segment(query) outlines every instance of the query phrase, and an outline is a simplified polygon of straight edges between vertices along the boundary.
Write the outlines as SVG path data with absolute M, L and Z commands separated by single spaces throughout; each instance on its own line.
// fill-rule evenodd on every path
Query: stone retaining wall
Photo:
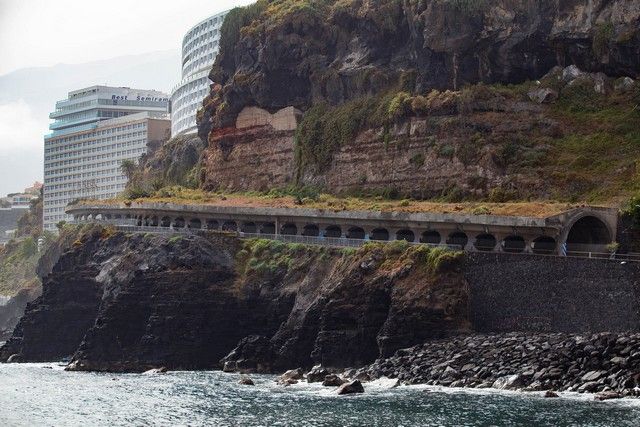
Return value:
M 480 332 L 534 331 L 563 332 L 640 331 L 640 263 L 625 263 L 618 261 L 521 255 L 470 253 L 468 257 L 464 273 L 470 287 L 470 318 L 475 329 Z

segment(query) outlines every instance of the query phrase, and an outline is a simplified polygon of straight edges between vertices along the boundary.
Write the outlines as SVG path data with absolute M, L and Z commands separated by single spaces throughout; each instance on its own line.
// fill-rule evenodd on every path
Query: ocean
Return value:
M 421 386 L 394 386 L 394 380 L 381 380 L 365 384 L 365 394 L 338 397 L 334 389 L 306 383 L 285 387 L 275 384 L 275 376 L 253 375 L 256 386 L 238 385 L 239 375 L 216 372 L 172 372 L 165 374 L 112 374 L 65 372 L 59 364 L 0 364 L 0 426 L 142 426 L 170 425 L 207 426 L 555 426 L 640 426 L 640 400 L 626 399 L 603 402 L 595 402 L 592 395 L 563 394 L 557 399 L 544 399 L 540 393 L 526 393 L 441 388 Z

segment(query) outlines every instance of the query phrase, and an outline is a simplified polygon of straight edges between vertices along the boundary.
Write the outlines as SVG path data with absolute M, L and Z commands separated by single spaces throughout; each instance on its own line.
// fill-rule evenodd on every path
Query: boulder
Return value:
M 323 386 L 328 387 L 337 387 L 341 386 L 347 382 L 346 380 L 334 374 L 328 374 L 324 379 L 322 383 Z
M 554 102 L 558 98 L 558 94 L 555 90 L 548 88 L 538 88 L 528 92 L 528 96 L 530 100 L 539 104 L 546 104 Z
M 605 400 L 618 399 L 623 397 L 621 394 L 615 391 L 610 390 L 608 391 L 604 391 L 596 394 L 594 397 L 595 400 L 603 401 Z
M 569 83 L 585 75 L 585 73 L 579 69 L 576 65 L 570 65 L 563 70 L 562 75 L 562 79 L 565 83 Z
M 545 392 L 543 396 L 545 398 L 559 398 L 559 396 L 557 393 L 550 390 L 549 390 Z
M 158 368 L 150 369 L 144 372 L 144 374 L 163 374 L 167 372 L 169 370 L 165 367 L 162 367 Z
M 308 383 L 322 382 L 329 373 L 329 371 L 325 368 L 320 365 L 316 365 L 306 374 L 307 380 Z
M 625 92 L 630 90 L 634 88 L 635 82 L 632 78 L 628 77 L 624 77 L 615 81 L 614 88 L 615 90 L 621 92 Z
M 515 375 L 506 376 L 498 378 L 494 383 L 492 387 L 498 389 L 513 390 L 522 387 L 523 385 L 522 377 L 516 373 Z
M 7 359 L 7 363 L 20 363 L 22 359 L 22 356 L 19 354 L 13 354 Z
M 304 379 L 304 371 L 300 368 L 295 369 L 287 371 L 283 374 L 277 380 L 278 384 L 285 385 L 285 386 L 290 385 L 297 384 L 300 380 Z
M 254 381 L 250 378 L 246 376 L 242 376 L 239 381 L 239 384 L 244 385 L 248 385 L 252 386 L 255 385 Z
M 362 384 L 359 380 L 356 380 L 343 384 L 338 388 L 337 395 L 343 395 L 360 393 L 364 393 L 364 388 Z

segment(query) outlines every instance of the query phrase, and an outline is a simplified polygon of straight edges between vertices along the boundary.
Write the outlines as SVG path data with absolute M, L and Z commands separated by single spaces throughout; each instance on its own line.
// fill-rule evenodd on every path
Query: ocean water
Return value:
M 596 403 L 589 396 L 564 395 L 559 399 L 544 399 L 538 394 L 434 388 L 418 386 L 404 386 L 393 388 L 394 381 L 382 380 L 365 384 L 366 394 L 354 396 L 336 396 L 334 388 L 325 388 L 318 384 L 302 384 L 286 387 L 275 385 L 274 376 L 252 376 L 257 386 L 242 386 L 237 383 L 239 376 L 217 372 L 179 372 L 164 374 L 114 374 L 71 373 L 54 364 L 0 365 L 0 426 L 111 426 L 116 425 L 139 426 L 153 425 L 226 426 L 617 426 L 640 426 L 640 401 L 631 399 Z

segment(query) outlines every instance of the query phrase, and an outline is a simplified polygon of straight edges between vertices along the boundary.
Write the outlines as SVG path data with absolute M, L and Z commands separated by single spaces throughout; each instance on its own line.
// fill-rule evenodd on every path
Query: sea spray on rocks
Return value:
M 609 392 L 607 396 L 640 396 L 640 333 L 565 334 L 561 333 L 508 333 L 508 334 L 464 336 L 430 342 L 407 349 L 399 350 L 392 358 L 380 359 L 369 366 L 358 370 L 356 374 L 367 374 L 373 379 L 382 377 L 397 378 L 406 384 L 424 384 L 456 387 L 489 388 L 530 391 L 542 391 L 547 390 L 600 393 Z

